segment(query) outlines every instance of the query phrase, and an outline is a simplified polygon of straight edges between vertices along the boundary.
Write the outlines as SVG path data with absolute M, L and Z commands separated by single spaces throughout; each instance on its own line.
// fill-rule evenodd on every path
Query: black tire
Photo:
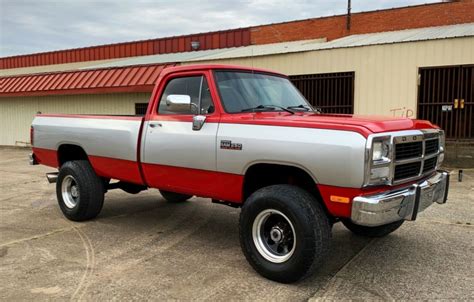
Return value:
M 246 258 L 251 265 L 258 273 L 267 278 L 278 282 L 289 283 L 297 281 L 311 275 L 316 268 L 321 265 L 329 250 L 331 234 L 331 226 L 328 218 L 324 210 L 315 197 L 306 191 L 298 187 L 290 185 L 273 185 L 258 190 L 249 197 L 244 204 L 240 215 L 239 228 L 241 247 Z M 283 213 L 293 226 L 296 240 L 293 236 L 294 246 L 292 254 L 287 253 L 290 257 L 283 262 L 279 263 L 266 259 L 256 246 L 253 233 L 254 221 L 258 225 L 259 217 L 270 209 Z M 265 222 L 261 232 L 267 227 Z
M 353 232 L 354 234 L 367 237 L 383 237 L 393 232 L 399 228 L 404 222 L 404 220 L 397 221 L 384 225 L 372 227 L 364 226 L 359 225 L 355 224 L 349 220 L 342 220 L 342 222 L 346 228 Z
M 63 164 L 60 169 L 56 185 L 56 192 L 59 205 L 64 215 L 69 219 L 75 221 L 82 221 L 94 218 L 99 214 L 102 208 L 104 199 L 104 183 L 101 178 L 96 175 L 95 172 L 89 162 L 85 160 L 78 160 L 76 161 L 69 161 Z M 79 195 L 75 198 L 72 197 L 64 199 L 62 187 L 64 183 L 70 181 L 76 184 L 75 192 Z M 73 207 L 68 200 L 74 199 L 76 203 Z
M 173 203 L 178 203 L 186 201 L 192 197 L 193 197 L 193 195 L 189 195 L 172 192 L 163 190 L 159 190 L 161 195 L 163 196 L 166 201 Z

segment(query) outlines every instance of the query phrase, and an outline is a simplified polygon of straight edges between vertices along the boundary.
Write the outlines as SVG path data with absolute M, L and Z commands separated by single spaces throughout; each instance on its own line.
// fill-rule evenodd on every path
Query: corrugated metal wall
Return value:
M 102 60 L 158 54 L 172 53 L 192 51 L 191 42 L 195 41 L 200 43 L 199 49 L 202 50 L 245 46 L 250 44 L 250 28 L 236 29 L 212 32 L 171 37 L 104 45 L 73 49 L 48 52 L 41 53 L 0 58 L 0 69 L 20 68 L 23 67 L 69 63 Z
M 89 67 L 121 60 L 122 59 L 113 59 L 109 60 L 93 61 L 73 63 L 64 64 L 46 65 L 31 67 L 27 67 L 11 69 L 0 69 L 0 76 L 22 75 L 25 74 L 32 74 L 48 72 L 66 71 Z
M 404 43 L 345 48 L 258 57 L 195 62 L 192 64 L 208 63 L 231 64 L 257 67 L 271 69 L 290 75 L 313 74 L 322 73 L 355 71 L 354 113 L 359 114 L 372 114 L 394 116 L 416 117 L 417 103 L 417 83 L 419 67 L 467 64 L 474 64 L 473 37 L 462 38 Z
M 119 94 L 85 95 L 63 96 L 24 97 L 18 98 L 4 98 L 0 99 L 0 145 L 22 145 L 29 142 L 29 129 L 34 116 L 39 110 L 43 113 L 107 114 L 134 114 L 135 108 L 135 103 L 145 103 L 149 101 L 150 93 L 121 93 Z
M 292 75 L 355 71 L 354 112 L 358 114 L 371 114 L 416 117 L 418 67 L 474 64 L 473 37 L 462 38 L 381 45 L 336 49 L 250 58 L 220 60 L 192 63 L 219 63 L 252 66 L 271 69 Z M 134 103 L 148 102 L 149 93 L 137 93 L 135 94 L 117 94 L 7 98 L 0 98 L 0 145 L 13 145 L 18 141 L 28 142 L 29 138 L 29 128 L 33 115 L 38 111 L 56 113 L 77 113 L 134 114 Z

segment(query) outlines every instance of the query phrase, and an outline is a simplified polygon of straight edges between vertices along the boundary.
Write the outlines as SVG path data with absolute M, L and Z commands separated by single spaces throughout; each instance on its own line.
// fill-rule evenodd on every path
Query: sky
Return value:
M 121 42 L 227 29 L 301 19 L 342 14 L 346 13 L 348 0 L 223 0 L 219 1 L 203 0 L 166 0 L 101 0 L 97 1 L 85 0 L 0 0 L 0 57 Z M 352 0 L 352 11 L 356 12 L 420 4 L 440 1 L 424 0 Z

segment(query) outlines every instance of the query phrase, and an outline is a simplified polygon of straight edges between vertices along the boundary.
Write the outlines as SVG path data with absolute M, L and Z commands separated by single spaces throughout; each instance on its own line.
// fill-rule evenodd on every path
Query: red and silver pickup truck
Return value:
M 267 278 L 282 282 L 292 282 L 307 276 L 322 264 L 330 246 L 331 228 L 334 223 L 341 222 L 354 233 L 365 236 L 384 236 L 398 229 L 405 220 L 415 220 L 418 214 L 433 203 L 446 203 L 450 174 L 439 169 L 444 157 L 444 132 L 428 121 L 397 118 L 323 114 L 313 108 L 284 75 L 272 71 L 221 65 L 197 65 L 166 68 L 159 76 L 145 116 L 116 116 L 40 114 L 35 117 L 31 129 L 32 154 L 30 164 L 41 164 L 56 168 L 60 171 L 47 174 L 48 180 L 56 185 L 58 203 L 66 218 L 76 221 L 91 219 L 99 215 L 107 190 L 119 188 L 129 193 L 136 193 L 149 188 L 157 188 L 168 202 L 183 202 L 194 196 L 209 198 L 214 202 L 241 208 L 239 227 L 241 246 L 246 258 L 256 271 Z

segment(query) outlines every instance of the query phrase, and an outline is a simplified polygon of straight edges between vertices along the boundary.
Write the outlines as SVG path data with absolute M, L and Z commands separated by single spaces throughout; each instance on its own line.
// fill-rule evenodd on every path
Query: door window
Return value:
M 169 81 L 162 95 L 158 109 L 159 114 L 178 114 L 182 115 L 203 114 L 209 114 L 214 112 L 214 107 L 206 78 L 203 76 L 192 76 L 190 77 L 186 77 L 176 78 Z M 167 105 L 166 98 L 170 95 L 188 95 L 191 99 L 191 106 L 183 109 L 182 107 L 178 110 L 174 109 Z

